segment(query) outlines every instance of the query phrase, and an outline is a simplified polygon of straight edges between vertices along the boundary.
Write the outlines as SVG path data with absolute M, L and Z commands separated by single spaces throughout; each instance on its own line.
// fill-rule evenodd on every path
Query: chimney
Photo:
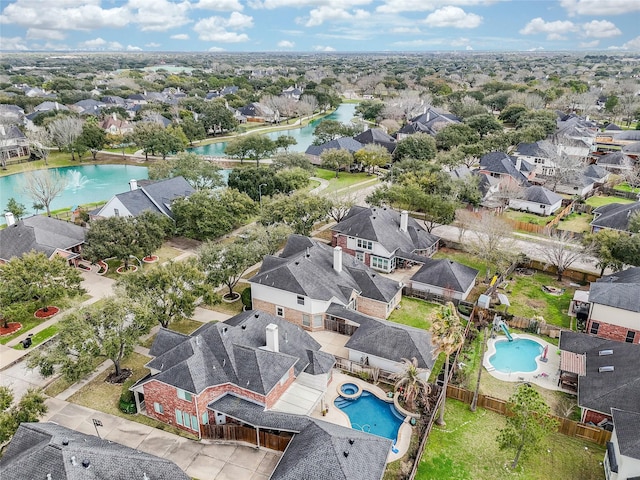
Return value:
M 338 273 L 342 273 L 342 249 L 339 245 L 334 248 L 333 261 L 333 266 L 334 270 Z
M 112 115 L 113 120 L 115 121 L 117 120 L 117 116 L 116 112 L 113 112 Z
M 279 347 L 278 326 L 272 323 L 266 326 L 266 344 L 267 350 L 275 352 L 279 352 Z
M 11 226 L 15 224 L 16 223 L 15 220 L 13 213 L 9 212 L 5 212 L 5 218 L 7 226 Z
M 4 136 L 6 133 L 4 125 L 0 125 L 0 135 Z
M 401 212 L 400 219 L 400 231 L 405 232 L 406 234 L 408 227 L 408 213 L 405 209 Z
M 522 166 L 522 161 L 520 157 L 521 156 L 517 156 L 516 158 L 516 162 L 515 166 L 518 171 L 520 171 Z
M 131 192 L 132 191 L 137 190 L 138 186 L 137 185 L 137 180 L 135 179 L 131 179 L 129 182 Z

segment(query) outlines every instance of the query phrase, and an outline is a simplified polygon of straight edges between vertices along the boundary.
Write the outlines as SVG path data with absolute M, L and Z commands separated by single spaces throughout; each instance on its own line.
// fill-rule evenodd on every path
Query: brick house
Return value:
M 615 408 L 640 414 L 640 345 L 627 343 L 570 331 L 561 331 L 559 346 L 561 352 L 560 371 L 560 381 L 572 373 L 577 379 L 578 406 L 582 409 L 581 422 L 591 422 L 602 426 L 611 420 L 611 409 Z
M 423 263 L 437 251 L 439 241 L 439 237 L 429 233 L 422 227 L 405 211 L 399 212 L 387 207 L 373 207 L 369 208 L 354 206 L 350 210 L 346 217 L 332 228 L 332 247 L 340 246 L 343 252 L 355 257 L 358 261 L 369 267 L 386 273 L 394 271 L 397 267 L 405 262 Z
M 354 257 L 347 255 L 343 255 L 341 247 L 332 248 L 325 244 L 301 235 L 290 235 L 281 256 L 265 256 L 260 271 L 250 279 L 253 308 L 269 312 L 309 330 L 323 330 L 325 317 L 328 308 L 333 303 L 345 306 L 369 316 L 386 319 L 399 303 L 402 295 L 402 284 L 378 274 Z
M 590 334 L 619 341 L 640 344 L 640 267 L 633 267 L 604 277 L 590 284 L 589 297 L 589 311 L 585 331 Z
M 320 351 L 320 345 L 301 328 L 265 312 L 251 311 L 242 313 L 223 323 L 207 323 L 188 336 L 165 329 L 160 330 L 150 350 L 153 359 L 146 365 L 152 373 L 129 388 L 134 394 L 138 411 L 160 421 L 201 436 L 201 425 L 225 423 L 226 419 L 207 407 L 210 403 L 228 393 L 262 406 L 262 410 L 272 408 L 288 388 L 296 381 L 318 390 L 318 402 L 329 382 L 335 359 L 329 354 Z

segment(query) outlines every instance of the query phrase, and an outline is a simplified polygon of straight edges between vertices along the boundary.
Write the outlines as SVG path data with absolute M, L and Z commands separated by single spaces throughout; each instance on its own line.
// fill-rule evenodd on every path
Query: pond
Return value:
M 130 179 L 148 179 L 148 167 L 125 165 L 79 165 L 52 169 L 67 179 L 67 185 L 62 194 L 55 198 L 51 205 L 51 211 L 66 208 L 78 205 L 109 200 L 113 195 L 127 191 L 129 187 L 128 183 Z M 9 198 L 14 198 L 26 207 L 29 215 L 36 213 L 32 208 L 33 200 L 23 191 L 24 173 L 0 177 L 0 209 L 5 209 Z M 4 224 L 5 220 L 3 214 L 0 218 L 0 223 Z
M 349 123 L 354 117 L 357 104 L 341 104 L 336 110 L 329 115 L 321 119 L 315 120 L 304 127 L 276 131 L 265 135 L 274 140 L 281 136 L 293 136 L 296 140 L 298 144 L 289 147 L 289 151 L 304 152 L 313 143 L 313 132 L 317 124 L 325 120 L 335 120 L 344 123 Z M 217 156 L 225 156 L 224 152 L 227 142 L 220 142 L 190 149 L 189 150 L 200 155 Z

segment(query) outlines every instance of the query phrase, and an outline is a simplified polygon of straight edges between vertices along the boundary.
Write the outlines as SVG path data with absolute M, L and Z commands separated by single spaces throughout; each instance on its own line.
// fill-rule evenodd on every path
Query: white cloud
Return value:
M 80 43 L 81 46 L 88 48 L 99 48 L 105 46 L 107 43 L 107 41 L 99 37 L 97 38 Z
M 449 6 L 445 6 L 428 15 L 424 22 L 429 26 L 434 27 L 470 28 L 476 28 L 481 24 L 483 19 L 481 16 L 471 13 L 467 13 L 459 7 Z
M 58 40 L 62 40 L 67 37 L 64 31 L 44 29 L 32 28 L 27 29 L 27 39 L 37 39 Z
M 248 34 L 240 33 L 233 30 L 241 30 L 253 27 L 253 17 L 236 12 L 234 12 L 227 18 L 216 16 L 202 19 L 195 24 L 194 31 L 198 33 L 199 39 L 206 41 L 212 41 L 226 43 L 234 43 L 245 42 L 249 40 Z
M 372 3 L 372 0 L 265 0 L 261 3 L 263 8 L 272 9 L 283 7 L 290 7 L 294 8 L 305 7 L 324 7 L 344 9 L 348 9 L 355 6 L 368 5 Z
M 244 7 L 238 0 L 200 0 L 192 6 L 195 8 L 219 11 L 242 11 Z
M 393 14 L 410 11 L 431 11 L 443 6 L 443 2 L 448 6 L 477 6 L 490 5 L 503 0 L 448 0 L 444 2 L 441 0 L 421 0 L 417 1 L 397 0 L 385 0 L 383 4 L 375 8 L 378 13 Z
M 156 48 L 161 46 L 162 45 L 160 43 L 152 42 L 146 44 L 145 43 L 145 47 L 152 48 Z
M 564 35 L 567 33 L 576 31 L 577 27 L 572 21 L 561 21 L 545 22 L 542 18 L 538 17 L 529 22 L 524 28 L 520 30 L 520 33 L 524 35 L 547 34 L 547 40 L 557 40 L 564 39 Z
M 451 46 L 458 47 L 462 47 L 460 46 L 467 45 L 470 41 L 470 39 L 468 38 L 460 37 L 460 38 L 452 40 L 451 42 Z
M 183 1 L 179 3 L 175 3 L 167 0 L 128 0 L 127 8 L 131 10 L 133 15 L 133 21 L 139 25 L 142 31 L 164 31 L 182 26 L 191 22 L 188 16 L 190 5 L 188 1 Z
M 176 35 L 171 35 L 170 38 L 176 40 L 189 40 L 189 35 L 187 34 L 174 34 Z
M 107 45 L 107 50 L 123 50 L 123 45 L 120 43 L 116 41 L 112 41 L 114 42 L 109 42 Z
M 472 51 L 474 50 L 473 47 L 472 47 L 468 45 L 465 48 L 466 51 Z
M 129 51 L 142 51 L 142 48 L 135 46 L 131 45 L 127 45 L 126 50 Z
M 334 52 L 335 50 L 336 49 L 330 46 L 323 46 L 317 45 L 312 48 L 316 51 L 323 52 Z
M 420 29 L 417 27 L 395 27 L 390 30 L 390 33 L 395 34 L 407 34 L 411 35 L 420 33 Z
M 560 5 L 565 8 L 570 16 L 579 15 L 603 16 L 620 15 L 640 11 L 640 3 L 636 0 L 560 0 Z
M 581 29 L 583 36 L 593 38 L 609 38 L 621 35 L 622 34 L 621 30 L 616 27 L 616 25 L 609 21 L 605 20 L 597 21 L 599 20 L 593 20 L 593 21 L 583 24 Z
M 281 48 L 293 48 L 295 45 L 295 43 L 287 40 L 283 40 L 279 42 L 278 42 L 277 46 Z
M 542 51 L 545 50 L 544 47 L 540 46 L 541 47 L 536 47 L 528 49 L 527 51 L 532 52 L 538 51 Z
M 2 38 L 2 41 L 0 45 L 0 50 L 7 51 L 25 51 L 30 49 L 25 44 L 23 39 L 19 37 L 14 37 L 8 38 L 4 37 L 6 38 Z
M 221 47 L 217 47 L 216 46 L 208 48 L 208 51 L 213 52 L 221 52 L 225 51 L 225 49 Z
M 306 23 L 305 26 L 309 27 L 322 25 L 326 21 L 356 21 L 364 19 L 371 15 L 367 11 L 360 9 L 355 10 L 354 13 L 349 13 L 346 9 L 327 6 L 322 6 L 319 8 L 314 9 L 309 12 L 309 18 Z
M 623 45 L 623 48 L 629 50 L 640 51 L 640 36 L 639 36 L 627 42 Z
M 581 42 L 579 45 L 580 48 L 591 49 L 589 48 L 594 48 L 598 46 L 600 42 L 599 40 L 592 40 L 594 41 L 586 42 Z

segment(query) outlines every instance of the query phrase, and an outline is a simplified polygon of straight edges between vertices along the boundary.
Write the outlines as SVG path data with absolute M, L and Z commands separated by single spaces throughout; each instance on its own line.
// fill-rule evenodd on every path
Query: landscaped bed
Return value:
M 601 464 L 604 454 L 604 448 L 592 443 L 583 441 L 556 433 L 546 438 L 539 453 L 520 462 L 515 472 L 508 467 L 514 456 L 512 451 L 500 451 L 495 440 L 505 421 L 503 416 L 480 408 L 474 413 L 470 412 L 469 406 L 449 398 L 446 404 L 446 427 L 433 427 L 415 479 L 422 480 L 485 480 L 506 479 L 547 480 L 553 478 L 568 480 L 601 480 L 605 475 Z

